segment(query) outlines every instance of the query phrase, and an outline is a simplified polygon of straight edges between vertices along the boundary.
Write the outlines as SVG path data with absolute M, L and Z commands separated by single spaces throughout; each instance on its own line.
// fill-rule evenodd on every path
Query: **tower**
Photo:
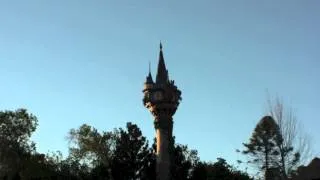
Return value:
M 173 117 L 181 100 L 181 91 L 175 85 L 173 80 L 169 80 L 168 72 L 165 65 L 162 48 L 162 44 L 160 42 L 160 49 L 158 66 L 157 71 L 156 78 L 155 82 L 153 81 L 150 68 L 149 66 L 149 73 L 144 84 L 143 94 L 144 93 L 143 103 L 146 108 L 148 108 L 154 117 L 154 127 L 156 131 L 157 148 L 156 152 L 157 156 L 157 163 L 156 168 L 157 176 L 157 180 L 170 180 L 171 151 L 173 148 L 172 134 L 173 124 Z

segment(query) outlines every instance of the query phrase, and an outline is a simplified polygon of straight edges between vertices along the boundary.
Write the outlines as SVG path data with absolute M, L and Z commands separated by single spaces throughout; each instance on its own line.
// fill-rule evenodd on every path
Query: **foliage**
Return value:
M 105 132 L 99 133 L 98 130 L 84 123 L 79 129 L 71 129 L 69 133 L 69 139 L 71 143 L 71 147 L 69 149 L 70 153 L 69 157 L 69 161 L 74 168 L 79 168 L 80 165 L 83 169 L 87 168 L 92 169 L 96 168 L 94 172 L 97 173 L 97 168 L 103 168 L 107 172 L 109 179 L 111 176 L 111 164 L 113 156 L 113 152 L 115 147 L 116 137 L 113 132 Z
M 250 178 L 248 174 L 234 169 L 231 165 L 227 164 L 226 160 L 222 158 L 217 158 L 217 162 L 213 163 L 211 163 L 199 162 L 196 167 L 193 173 L 192 180 L 250 180 L 253 178 Z
M 72 145 L 75 145 L 69 148 L 71 157 L 80 161 L 85 164 L 97 165 L 101 163 L 108 166 L 112 158 L 115 139 L 114 134 L 110 132 L 104 132 L 100 133 L 94 128 L 84 123 L 79 129 L 71 129 L 69 133 L 69 139 Z
M 189 179 L 191 178 L 191 174 L 194 169 L 195 165 L 198 163 L 199 159 L 198 154 L 196 150 L 189 150 L 187 146 L 186 145 L 176 144 L 175 143 L 173 154 L 173 164 L 171 168 L 172 175 L 172 179 L 177 180 L 182 180 Z
M 277 145 L 280 152 L 280 157 L 279 162 L 282 174 L 286 178 L 295 171 L 298 166 L 305 163 L 310 160 L 311 157 L 313 157 L 312 149 L 312 145 L 309 136 L 304 132 L 299 123 L 292 108 L 284 105 L 283 101 L 278 97 L 271 99 L 269 96 L 267 100 L 268 108 L 267 110 L 271 117 L 272 116 L 279 127 L 280 133 L 282 138 L 278 141 Z
M 60 151 L 46 154 L 41 154 L 36 151 L 34 143 L 30 141 L 30 137 L 36 129 L 37 123 L 37 118 L 23 109 L 19 109 L 15 111 L 0 111 L 0 139 L 1 143 L 0 150 L 0 167 L 1 171 L 0 178 L 15 179 L 74 179 L 87 180 L 91 179 L 120 180 L 136 179 L 145 180 L 156 179 L 156 156 L 155 152 L 156 146 L 155 141 L 150 148 L 148 142 L 137 125 L 128 122 L 125 129 L 119 128 L 112 131 L 104 131 L 100 132 L 95 128 L 89 125 L 84 124 L 77 129 L 71 129 L 68 134 L 68 139 L 70 143 L 69 155 L 64 159 Z M 172 179 L 177 180 L 213 179 L 220 177 L 242 179 L 237 177 L 244 177 L 242 173 L 234 170 L 222 159 L 214 164 L 200 162 L 197 151 L 188 149 L 187 145 L 176 144 L 173 138 L 172 164 L 171 169 Z
M 279 155 L 279 151 L 277 147 L 277 143 L 280 139 L 281 141 L 281 135 L 279 133 L 279 128 L 273 118 L 269 116 L 264 116 L 257 125 L 249 141 L 249 143 L 243 143 L 245 150 L 242 152 L 247 155 L 251 158 L 250 161 L 253 164 L 257 166 L 260 170 L 264 170 L 268 169 L 272 167 L 279 167 L 279 163 L 278 161 Z
M 115 179 L 121 179 L 125 180 L 130 179 L 137 179 L 143 175 L 148 167 L 148 156 L 149 152 L 148 143 L 146 139 L 142 134 L 141 130 L 139 129 L 137 125 L 131 123 L 127 123 L 127 130 L 119 129 L 118 134 L 116 140 L 116 146 L 112 163 L 112 174 Z
M 37 126 L 37 118 L 33 115 L 28 113 L 26 109 L 19 109 L 15 111 L 0 111 L 0 145 L 1 143 L 0 150 L 0 175 L 9 172 L 11 175 L 23 169 L 25 161 L 29 158 L 31 153 L 34 153 L 35 149 L 35 144 L 30 141 L 30 136 L 35 130 Z
M 70 158 L 74 159 L 81 164 L 90 167 L 91 175 L 95 177 L 102 177 L 110 179 L 136 179 L 139 177 L 146 176 L 151 165 L 150 163 L 152 157 L 149 149 L 147 140 L 146 139 L 137 125 L 131 123 L 127 123 L 126 130 L 120 128 L 112 132 L 104 132 L 100 133 L 94 128 L 88 125 L 84 124 L 78 130 L 72 129 L 69 133 L 69 138 L 74 145 L 70 148 Z
M 74 146 L 70 147 L 70 156 L 77 160 L 83 164 L 91 165 L 91 177 L 97 178 L 98 177 L 102 177 L 106 179 L 139 179 L 139 178 L 147 180 L 156 178 L 155 172 L 156 158 L 155 152 L 156 146 L 154 142 L 151 148 L 149 147 L 146 139 L 137 125 L 131 123 L 127 123 L 126 130 L 119 128 L 112 132 L 106 132 L 98 133 L 96 129 L 88 125 L 83 125 L 77 130 L 74 129 L 69 132 L 69 137 L 72 141 Z M 189 150 L 186 145 L 174 144 L 174 158 L 172 166 L 172 178 L 176 180 L 182 179 L 180 180 L 190 179 L 193 169 L 199 160 L 196 150 Z M 109 159 L 108 163 L 109 169 L 106 165 L 108 164 L 102 162 L 99 153 L 94 147 L 99 145 L 98 141 L 102 134 L 109 134 L 109 140 L 110 142 L 104 145 L 109 145 L 109 147 L 102 146 L 101 149 L 108 149 L 109 151 L 104 150 L 99 152 L 109 152 Z M 106 175 L 107 170 L 111 173 Z

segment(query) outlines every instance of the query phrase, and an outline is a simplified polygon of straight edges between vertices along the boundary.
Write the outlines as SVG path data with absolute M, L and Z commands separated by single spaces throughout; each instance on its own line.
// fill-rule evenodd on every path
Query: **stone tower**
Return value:
M 168 72 L 165 65 L 162 48 L 162 44 L 160 42 L 160 49 L 158 66 L 157 71 L 156 78 L 155 82 L 153 81 L 149 66 L 149 73 L 144 84 L 143 94 L 144 93 L 143 103 L 146 108 L 148 108 L 154 117 L 154 126 L 156 131 L 157 147 L 156 153 L 157 155 L 157 165 L 156 170 L 157 176 L 157 180 L 169 180 L 170 178 L 171 151 L 173 148 L 172 134 L 173 124 L 173 117 L 181 100 L 181 91 L 174 85 L 174 81 L 169 79 Z

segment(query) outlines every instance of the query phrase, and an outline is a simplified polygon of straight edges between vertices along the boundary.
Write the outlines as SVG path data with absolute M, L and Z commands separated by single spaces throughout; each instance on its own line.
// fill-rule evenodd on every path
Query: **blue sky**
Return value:
M 266 106 L 266 90 L 272 95 L 278 95 L 283 98 L 285 103 L 293 107 L 304 128 L 313 138 L 315 153 L 320 153 L 320 121 L 318 116 L 320 97 L 320 57 L 319 53 L 320 37 L 320 2 L 315 0 L 303 1 L 256 1 L 252 0 L 240 1 L 205 0 L 193 1 L 146 1 L 122 1 L 30 0 L 28 1 L 0 1 L 0 110 L 9 109 L 26 108 L 39 118 L 39 126 L 33 137 L 40 152 L 60 150 L 66 155 L 68 143 L 65 138 L 69 129 L 79 127 L 82 123 L 87 123 L 101 130 L 111 130 L 116 127 L 124 127 L 127 120 L 138 124 L 150 141 L 155 135 L 152 116 L 142 105 L 142 93 L 143 83 L 148 71 L 148 62 L 151 61 L 153 75 L 155 75 L 159 49 L 159 40 L 163 42 L 165 59 L 170 76 L 182 91 L 183 100 L 174 118 L 174 134 L 178 142 L 198 150 L 202 160 L 214 160 L 218 157 L 224 157 L 230 164 L 240 157 L 234 150 L 242 147 L 242 143 L 248 140 L 254 127 L 264 114 Z

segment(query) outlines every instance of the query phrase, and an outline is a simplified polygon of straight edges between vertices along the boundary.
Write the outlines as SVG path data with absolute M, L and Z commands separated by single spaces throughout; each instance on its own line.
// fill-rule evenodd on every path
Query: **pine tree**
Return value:
M 253 133 L 248 143 L 243 143 L 245 150 L 242 152 L 250 158 L 249 162 L 256 166 L 260 170 L 266 171 L 271 168 L 279 168 L 279 150 L 277 146 L 277 142 L 282 138 L 279 132 L 279 127 L 271 116 L 264 116 L 260 121 L 255 128 Z

